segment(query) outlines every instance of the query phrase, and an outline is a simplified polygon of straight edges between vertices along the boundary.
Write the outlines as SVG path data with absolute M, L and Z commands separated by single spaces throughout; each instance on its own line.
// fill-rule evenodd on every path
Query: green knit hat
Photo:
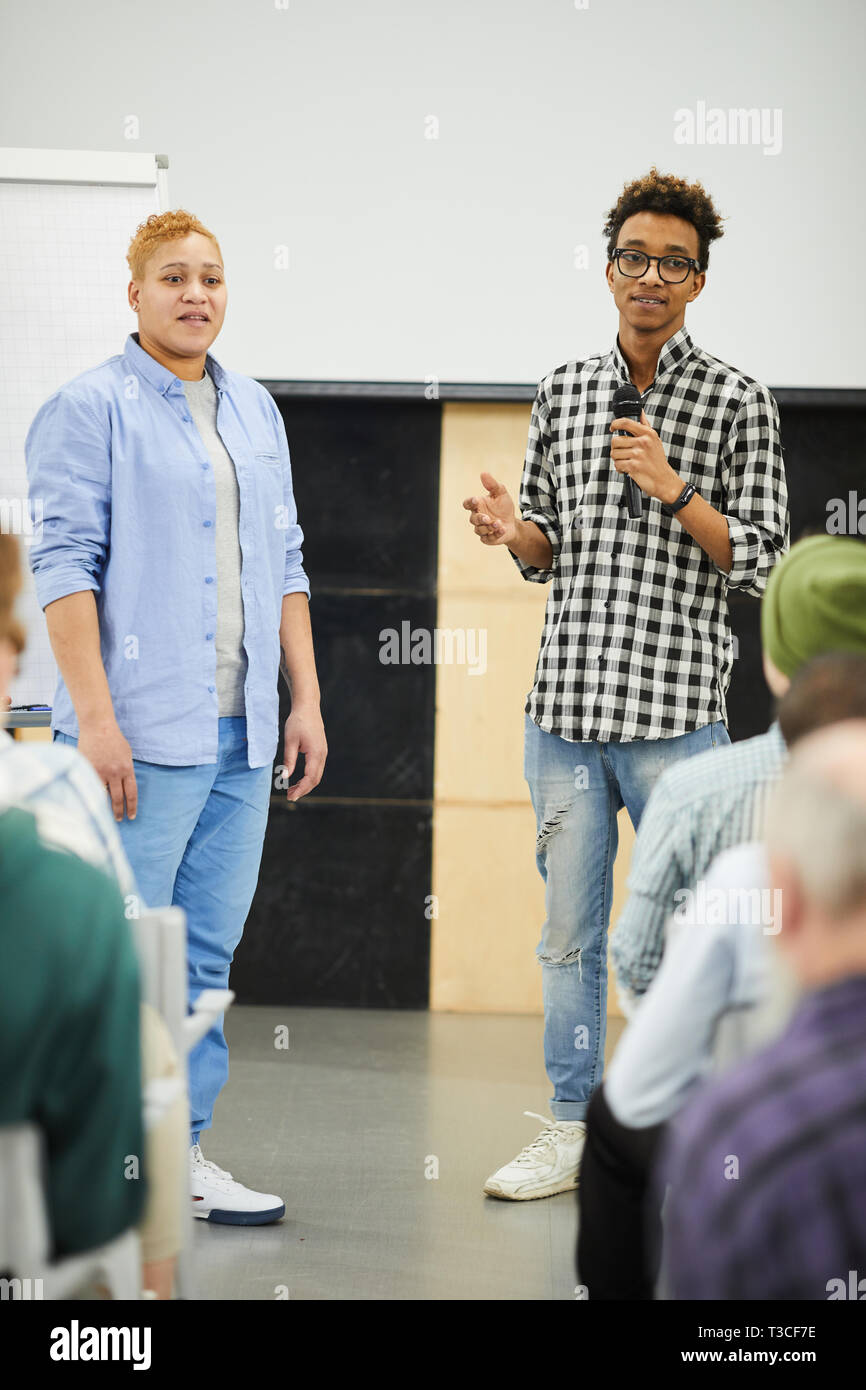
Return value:
M 834 651 L 851 651 L 866 654 L 866 544 L 851 538 L 819 534 L 802 539 L 776 564 L 769 576 L 761 607 L 762 646 L 778 670 L 789 677 L 814 656 Z

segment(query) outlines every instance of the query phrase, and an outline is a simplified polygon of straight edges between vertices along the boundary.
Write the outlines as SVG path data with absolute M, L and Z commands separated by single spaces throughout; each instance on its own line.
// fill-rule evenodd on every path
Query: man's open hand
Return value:
M 465 499 L 462 505 L 470 513 L 469 521 L 484 545 L 509 545 L 515 541 L 517 534 L 516 517 L 514 503 L 506 489 L 489 473 L 483 472 L 480 476 L 482 484 L 488 493 L 486 497 L 475 496 Z

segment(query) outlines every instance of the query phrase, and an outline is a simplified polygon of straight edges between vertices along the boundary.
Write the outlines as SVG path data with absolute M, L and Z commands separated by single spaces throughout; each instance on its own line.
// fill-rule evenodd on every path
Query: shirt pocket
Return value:
M 252 485 L 253 513 L 256 530 L 260 542 L 266 541 L 265 550 L 275 583 L 281 583 L 285 566 L 286 531 L 283 522 L 286 504 L 284 496 L 282 464 L 280 454 L 272 450 L 255 450 L 253 454 Z
M 256 451 L 253 456 L 254 460 L 254 477 L 257 490 L 264 504 L 271 508 L 282 501 L 283 491 L 282 469 L 280 455 L 273 451 Z

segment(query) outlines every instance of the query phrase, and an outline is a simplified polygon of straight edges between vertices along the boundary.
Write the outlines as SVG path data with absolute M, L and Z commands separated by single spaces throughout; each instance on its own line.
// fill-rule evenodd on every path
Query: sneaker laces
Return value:
M 544 1128 L 534 1141 L 527 1145 L 513 1161 L 514 1164 L 519 1164 L 523 1166 L 531 1166 L 542 1153 L 547 1151 L 554 1144 L 556 1136 L 563 1134 L 560 1125 L 567 1122 L 559 1122 L 534 1112 L 524 1111 L 524 1115 L 541 1121 Z
M 199 1145 L 194 1145 L 192 1149 L 193 1158 L 196 1165 L 208 1169 L 213 1178 L 228 1182 L 233 1182 L 232 1175 L 228 1172 L 220 1168 L 212 1161 L 205 1158 Z

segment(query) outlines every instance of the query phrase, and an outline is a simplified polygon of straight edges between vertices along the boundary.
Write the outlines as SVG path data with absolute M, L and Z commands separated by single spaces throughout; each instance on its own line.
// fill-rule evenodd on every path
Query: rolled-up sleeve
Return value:
M 109 429 L 87 402 L 66 390 L 59 391 L 41 407 L 31 425 L 24 445 L 31 510 L 40 520 L 37 536 L 29 550 L 29 561 L 41 607 L 70 594 L 86 590 L 100 591 L 110 534 L 111 504 L 111 462 Z
M 550 457 L 550 419 L 542 382 L 537 391 L 531 418 L 524 466 L 519 496 L 519 512 L 522 520 L 534 522 L 550 541 L 553 554 L 550 568 L 540 569 L 524 563 L 511 551 L 512 556 L 524 579 L 535 582 L 546 582 L 551 579 L 556 569 L 561 546 L 561 534 L 554 477 Z
M 727 586 L 759 598 L 763 594 L 771 569 L 790 545 L 790 527 L 787 487 L 781 442 L 777 402 L 766 388 L 756 383 L 751 385 L 742 400 L 722 453 L 722 479 L 726 495 L 725 509 L 732 554 L 731 570 L 725 575 Z
M 310 598 L 310 583 L 304 569 L 302 549 L 303 533 L 298 521 L 297 509 L 293 489 L 290 453 L 283 419 L 275 402 L 270 398 L 277 436 L 283 479 L 283 494 L 284 512 L 280 522 L 285 526 L 285 567 L 283 589 L 283 596 L 300 591 Z

